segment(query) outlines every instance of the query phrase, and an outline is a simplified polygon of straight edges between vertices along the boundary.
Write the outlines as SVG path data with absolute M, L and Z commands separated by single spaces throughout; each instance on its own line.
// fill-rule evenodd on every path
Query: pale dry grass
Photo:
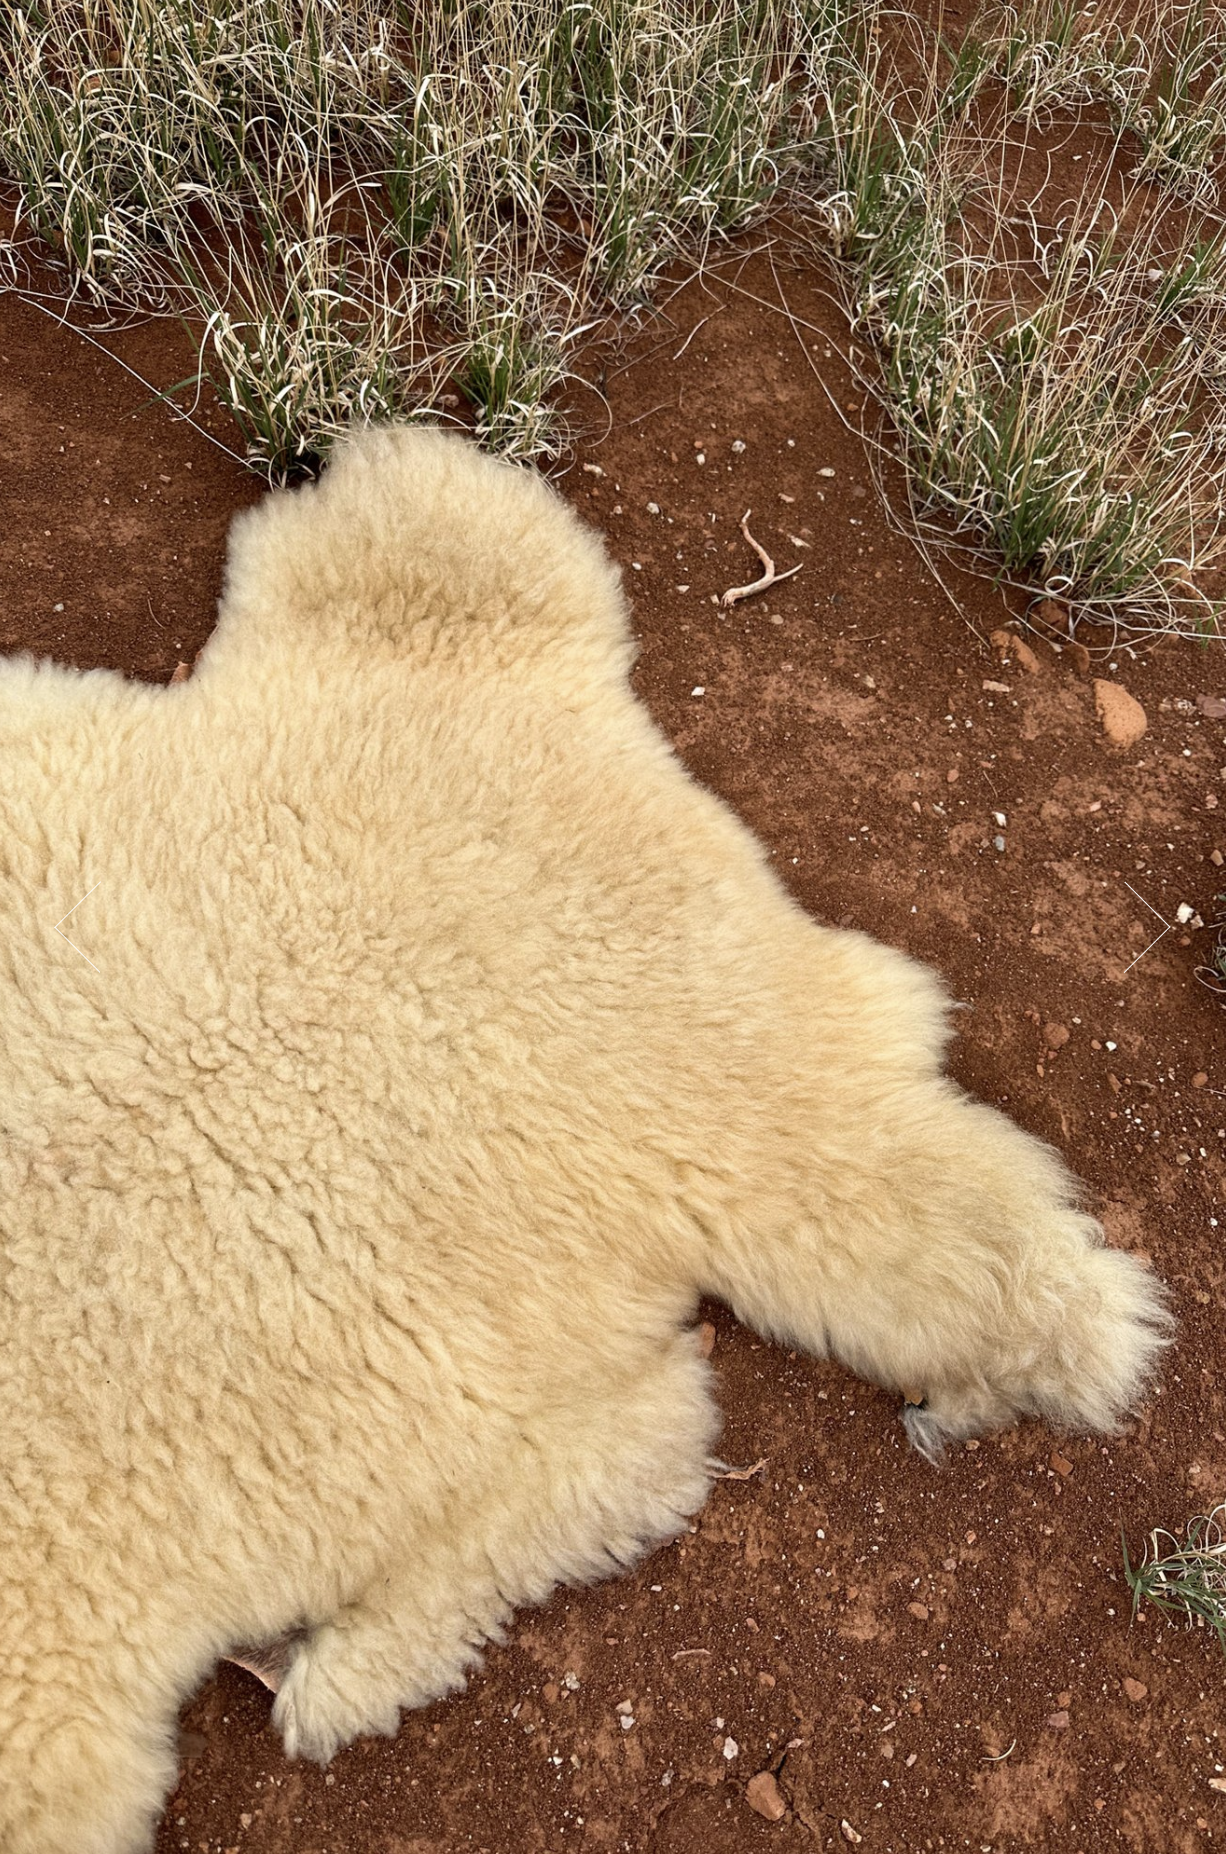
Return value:
M 1226 346 L 1226 247 L 1219 225 L 1195 210 L 1170 211 L 1167 197 L 1136 164 L 1137 48 L 1118 23 L 1096 29 L 1087 56 L 1076 38 L 1040 35 L 1033 15 L 1041 11 L 1050 35 L 1056 6 L 1030 7 L 1029 41 L 1013 9 L 1001 29 L 972 32 L 951 60 L 932 56 L 908 88 L 877 62 L 863 65 L 835 123 L 830 186 L 816 206 L 821 243 L 834 252 L 851 327 L 872 344 L 880 391 L 909 466 L 913 518 L 923 525 L 939 514 L 933 538 L 958 533 L 1041 594 L 1067 600 L 1078 614 L 1125 622 L 1132 631 L 1217 632 L 1219 614 L 1196 580 L 1226 557 Z M 1121 106 L 1113 142 L 1105 139 L 1078 194 L 1024 182 L 1027 156 L 1042 145 L 1032 121 L 1041 110 L 1103 97 L 1107 72 Z
M 0 27 L 0 165 L 20 184 L 23 219 L 61 251 L 74 290 L 105 307 L 134 302 L 176 311 L 205 332 L 201 369 L 239 421 L 251 458 L 275 475 L 323 449 L 350 418 L 437 409 L 449 378 L 474 402 L 480 436 L 510 455 L 548 455 L 561 442 L 551 395 L 572 368 L 575 341 L 603 316 L 644 306 L 663 267 L 679 256 L 699 265 L 709 241 L 746 224 L 808 156 L 812 119 L 850 0 L 756 0 L 749 7 L 684 0 L 491 0 L 388 8 L 351 0 L 23 0 Z
M 67 289 L 112 315 L 132 305 L 180 315 L 200 341 L 198 374 L 234 413 L 252 463 L 274 477 L 312 462 L 351 420 L 446 413 L 465 394 L 479 438 L 512 457 L 556 456 L 566 442 L 558 395 L 594 331 L 646 314 L 666 270 L 701 269 L 712 248 L 781 203 L 823 266 L 833 258 L 852 325 L 876 356 L 867 381 L 886 403 L 911 471 L 913 519 L 953 533 L 1044 593 L 1136 630 L 1217 631 L 1218 615 L 1197 579 L 1223 558 L 1226 451 L 1226 259 L 1215 205 L 1226 130 L 1223 21 L 1189 0 L 993 1 L 952 49 L 872 0 L 492 0 L 385 6 L 347 0 L 18 0 L 0 27 L 0 165 L 19 183 L 23 221 L 58 249 Z M 1050 125 L 1088 108 L 1113 138 L 1078 196 L 1056 201 L 1018 179 Z

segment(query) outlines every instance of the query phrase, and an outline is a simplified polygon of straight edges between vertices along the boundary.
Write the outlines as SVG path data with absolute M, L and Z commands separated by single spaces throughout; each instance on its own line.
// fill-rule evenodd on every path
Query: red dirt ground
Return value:
M 1181 1522 L 1226 1492 L 1220 1204 L 1226 1129 L 1221 1006 L 1194 978 L 1211 934 L 1177 928 L 1143 951 L 1185 900 L 1209 921 L 1226 848 L 1226 732 L 1194 699 L 1226 693 L 1221 647 L 1118 648 L 1091 668 L 1143 702 L 1150 729 L 1130 752 L 1110 748 L 1097 721 L 1091 676 L 1036 638 L 1033 672 L 986 642 L 1025 602 L 945 563 L 935 575 L 885 518 L 859 431 L 867 409 L 840 355 L 845 330 L 821 276 L 789 266 L 776 247 L 688 285 L 608 369 L 608 437 L 584 440 L 558 483 L 622 561 L 642 647 L 635 683 L 694 775 L 727 799 L 768 844 L 789 887 L 818 918 L 861 927 L 941 968 L 964 1004 L 952 1066 L 963 1084 L 1057 1144 L 1088 1183 L 1113 1242 L 1148 1254 L 1173 1291 L 1181 1328 L 1159 1392 L 1124 1434 L 1104 1443 L 1028 1425 L 965 1447 L 940 1473 L 907 1448 L 894 1399 L 831 1366 L 772 1349 L 711 1307 L 728 1460 L 760 1470 L 719 1483 L 691 1532 L 620 1581 L 558 1595 L 520 1620 L 462 1696 L 406 1717 L 397 1739 L 359 1742 L 323 1770 L 286 1761 L 268 1725 L 269 1697 L 251 1676 L 224 1665 L 184 1711 L 181 1780 L 158 1839 L 158 1854 L 553 1854 L 569 1849 L 725 1854 L 761 1849 L 1128 1849 L 1187 1854 L 1226 1839 L 1224 1660 L 1214 1640 L 1145 1613 L 1131 1626 L 1119 1537 Z M 204 644 L 213 621 L 228 520 L 261 485 L 80 338 L 10 295 L 0 298 L 1 645 L 163 681 Z M 133 368 L 164 384 L 188 371 L 175 325 L 154 323 L 103 340 Z M 795 577 L 726 613 L 715 596 L 759 571 L 737 528 L 747 508 L 753 533 Z M 772 1823 L 749 1808 L 746 1783 L 773 1771 L 786 1812 Z M 901 473 L 887 460 L 883 487 L 901 502 Z M 217 411 L 205 418 L 227 444 L 234 431 Z

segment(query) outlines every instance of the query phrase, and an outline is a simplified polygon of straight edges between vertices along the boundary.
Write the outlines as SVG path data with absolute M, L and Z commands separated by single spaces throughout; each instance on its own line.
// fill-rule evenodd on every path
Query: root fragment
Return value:
M 722 594 L 721 605 L 727 608 L 744 599 L 763 591 L 798 572 L 803 562 L 781 573 L 776 572 L 773 560 L 748 530 L 747 524 L 751 510 L 747 510 L 740 523 L 741 533 L 763 563 L 764 573 L 759 579 L 743 586 L 729 588 Z

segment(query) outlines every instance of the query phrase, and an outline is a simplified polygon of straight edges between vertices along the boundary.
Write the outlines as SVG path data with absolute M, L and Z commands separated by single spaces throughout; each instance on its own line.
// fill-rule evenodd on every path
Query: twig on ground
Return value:
M 632 426 L 661 411 L 669 409 L 679 409 L 679 402 L 663 402 L 625 422 L 626 427 Z
M 764 572 L 759 579 L 749 584 L 730 588 L 723 593 L 720 604 L 727 608 L 740 601 L 763 591 L 798 572 L 803 562 L 781 573 L 776 573 L 773 560 L 748 530 L 747 523 L 751 510 L 747 510 L 739 525 L 746 541 L 758 555 L 763 564 Z
M 768 1466 L 768 1458 L 761 1458 L 749 1467 L 737 1468 L 718 1461 L 711 1464 L 716 1470 L 714 1478 L 722 1480 L 748 1481 Z
M 721 304 L 718 308 L 702 318 L 690 331 L 682 345 L 672 357 L 674 362 L 679 360 L 694 337 L 704 325 L 717 315 L 723 312 L 725 305 Z

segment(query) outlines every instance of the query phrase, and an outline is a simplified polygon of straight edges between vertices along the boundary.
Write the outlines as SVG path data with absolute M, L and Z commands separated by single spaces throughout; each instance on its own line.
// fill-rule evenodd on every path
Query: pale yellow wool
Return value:
M 705 1291 L 759 1329 L 888 1385 L 927 1391 L 907 1420 L 922 1448 L 1029 1413 L 1100 1429 L 1127 1408 L 1163 1338 L 1161 1293 L 1138 1263 L 1103 1246 L 1056 1154 L 941 1077 L 948 1000 L 932 973 L 860 934 L 820 928 L 788 898 L 749 831 L 688 776 L 627 686 L 631 647 L 617 569 L 546 484 L 439 433 L 398 428 L 356 438 L 315 488 L 274 495 L 235 522 L 219 627 L 191 681 L 163 690 L 15 659 L 0 674 L 0 1854 L 129 1854 L 146 1847 L 173 1776 L 176 1709 L 232 1646 L 301 1632 L 274 1710 L 289 1750 L 320 1758 L 455 1686 L 515 1606 L 626 1564 L 703 1502 L 718 1419 L 690 1321 Z

